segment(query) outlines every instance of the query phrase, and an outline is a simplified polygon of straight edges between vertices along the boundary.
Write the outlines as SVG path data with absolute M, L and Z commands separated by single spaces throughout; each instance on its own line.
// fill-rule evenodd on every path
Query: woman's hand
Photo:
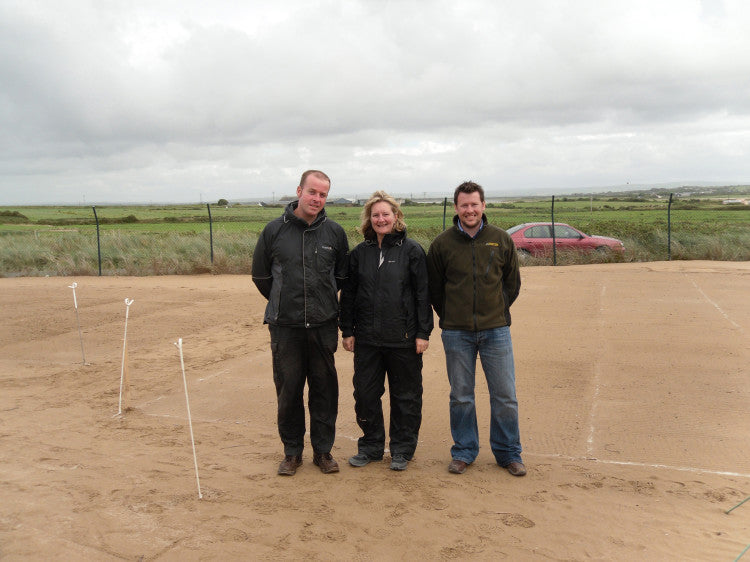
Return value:
M 353 352 L 354 348 L 355 339 L 354 336 L 349 336 L 351 337 L 346 337 L 342 338 L 342 343 L 343 347 L 346 351 Z
M 421 354 L 428 349 L 429 343 L 429 342 L 430 341 L 418 338 L 416 340 L 416 350 L 417 354 Z

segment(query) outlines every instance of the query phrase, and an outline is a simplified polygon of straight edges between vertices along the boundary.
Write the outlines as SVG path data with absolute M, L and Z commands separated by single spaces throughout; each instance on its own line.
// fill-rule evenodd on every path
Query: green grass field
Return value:
M 266 223 L 282 213 L 283 206 L 269 207 L 236 204 L 227 206 L 211 205 L 211 223 L 206 205 L 103 206 L 96 208 L 100 238 L 98 247 L 96 221 L 91 207 L 55 206 L 0 207 L 0 276 L 67 275 L 97 275 L 101 248 L 102 274 L 137 275 L 206 273 L 249 273 L 255 241 Z M 664 198 L 641 199 L 625 197 L 556 198 L 554 209 L 556 222 L 568 223 L 588 233 L 620 238 L 626 245 L 625 261 L 651 261 L 668 259 L 668 200 Z M 750 260 L 750 205 L 723 205 L 719 198 L 690 199 L 680 198 L 673 201 L 671 209 L 671 259 Z M 486 213 L 490 222 L 506 229 L 518 223 L 551 220 L 551 198 L 528 198 L 489 202 Z M 453 208 L 449 200 L 445 218 L 443 204 L 407 204 L 403 206 L 409 234 L 427 249 L 432 239 L 443 230 L 443 223 L 452 224 Z M 353 246 L 363 239 L 358 232 L 361 207 L 328 205 L 326 213 L 344 227 Z M 604 259 L 591 256 L 560 256 L 559 263 L 582 263 Z M 526 265 L 548 264 L 549 260 L 527 260 Z M 211 258 L 210 229 L 213 235 L 213 262 Z

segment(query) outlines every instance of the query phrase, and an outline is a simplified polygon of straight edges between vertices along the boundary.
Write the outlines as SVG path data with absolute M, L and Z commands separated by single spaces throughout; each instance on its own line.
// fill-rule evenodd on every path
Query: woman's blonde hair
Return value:
M 397 201 L 391 196 L 384 191 L 379 190 L 373 193 L 371 197 L 365 204 L 361 216 L 361 221 L 360 232 L 367 238 L 375 238 L 375 233 L 371 224 L 371 209 L 376 203 L 385 202 L 391 206 L 393 213 L 395 217 L 395 221 L 393 229 L 396 231 L 403 231 L 406 227 L 404 220 L 404 215 Z

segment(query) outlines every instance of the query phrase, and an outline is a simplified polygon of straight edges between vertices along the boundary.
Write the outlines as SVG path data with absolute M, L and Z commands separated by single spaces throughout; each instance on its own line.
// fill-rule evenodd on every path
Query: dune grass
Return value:
M 112 231 L 101 234 L 102 275 L 130 275 L 134 276 L 213 273 L 248 273 L 251 267 L 253 251 L 257 237 L 253 235 L 217 234 L 214 238 L 214 258 L 212 263 L 208 235 L 192 233 L 144 233 L 120 231 Z M 56 232 L 10 234 L 0 235 L 0 276 L 6 277 L 27 276 L 73 276 L 99 275 L 97 237 L 88 232 Z

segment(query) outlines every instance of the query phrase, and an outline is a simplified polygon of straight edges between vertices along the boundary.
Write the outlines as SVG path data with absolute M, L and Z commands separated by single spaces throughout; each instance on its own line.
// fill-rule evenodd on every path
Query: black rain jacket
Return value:
M 324 208 L 311 225 L 293 214 L 299 202 L 295 201 L 287 206 L 282 216 L 268 223 L 260 235 L 253 255 L 252 272 L 253 281 L 261 293 L 268 300 L 263 323 L 293 327 L 317 327 L 336 319 L 338 315 L 338 291 L 346 278 L 348 261 L 348 240 L 342 226 L 327 218 Z
M 354 336 L 360 344 L 390 347 L 412 347 L 416 338 L 428 340 L 433 327 L 433 315 L 429 300 L 428 282 L 425 252 L 417 242 L 406 237 L 406 231 L 397 231 L 385 236 L 382 243 L 383 261 L 379 266 L 381 250 L 378 246 L 376 238 L 367 239 L 352 250 L 347 280 L 342 289 L 340 323 L 343 337 Z

